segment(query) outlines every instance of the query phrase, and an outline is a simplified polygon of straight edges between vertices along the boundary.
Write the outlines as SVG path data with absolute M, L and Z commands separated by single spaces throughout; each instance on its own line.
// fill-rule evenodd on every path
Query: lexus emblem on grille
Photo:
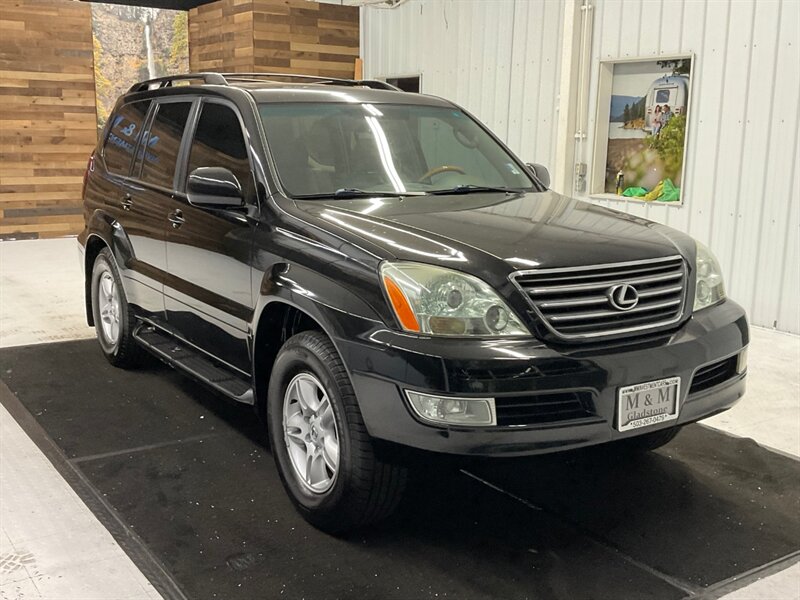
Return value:
M 632 285 L 626 284 L 619 284 L 608 289 L 606 294 L 608 298 L 610 305 L 614 308 L 621 311 L 625 311 L 633 309 L 639 303 L 639 295 L 637 291 Z

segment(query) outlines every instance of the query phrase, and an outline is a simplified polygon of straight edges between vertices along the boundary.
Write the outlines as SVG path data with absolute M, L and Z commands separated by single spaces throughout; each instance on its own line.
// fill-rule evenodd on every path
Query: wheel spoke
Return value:
M 104 273 L 101 279 L 101 287 L 107 303 L 111 300 L 113 291 L 113 281 L 112 277 L 108 273 Z
M 286 418 L 286 424 L 289 428 L 293 428 L 298 430 L 304 433 L 306 433 L 308 429 L 308 424 L 299 410 L 290 414 Z
M 300 445 L 292 443 L 287 446 L 291 462 L 300 478 L 305 481 L 307 471 L 306 467 L 307 463 L 307 453 L 306 444 Z
M 322 451 L 322 455 L 326 465 L 331 472 L 335 473 L 338 467 L 339 451 L 338 441 L 334 438 L 329 436 L 326 436 L 323 442 Z
M 313 486 L 312 475 L 312 466 L 314 461 L 314 457 L 313 453 L 309 452 L 306 456 L 305 470 L 304 477 L 305 481 L 309 486 Z
M 287 440 L 305 449 L 306 443 L 306 437 L 308 433 L 308 425 L 300 412 L 299 411 L 290 415 L 286 418 L 285 429 Z
M 329 478 L 326 468 L 326 464 L 320 453 L 315 453 L 309 456 L 307 479 L 308 483 L 313 486 L 318 486 L 327 482 Z
M 306 399 L 303 395 L 298 381 L 294 381 L 291 386 L 287 393 L 292 400 L 296 400 L 300 410 L 303 415 L 308 415 L 311 411 L 306 401 Z
M 326 434 L 335 434 L 335 424 L 334 415 L 327 395 L 324 395 L 317 411 L 317 415 L 321 426 Z
M 319 389 L 313 382 L 305 379 L 300 379 L 297 381 L 298 393 L 299 397 L 302 398 L 302 403 L 312 412 L 317 412 L 319 405 L 319 396 L 318 398 Z

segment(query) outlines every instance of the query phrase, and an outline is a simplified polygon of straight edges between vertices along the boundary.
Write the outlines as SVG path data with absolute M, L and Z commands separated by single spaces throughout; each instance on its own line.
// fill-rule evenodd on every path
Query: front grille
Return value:
M 498 426 L 519 426 L 578 420 L 594 416 L 592 401 L 590 392 L 559 392 L 553 393 L 495 398 L 496 413 Z
M 573 268 L 532 270 L 513 273 L 512 279 L 521 291 L 526 294 L 537 314 L 551 333 L 564 340 L 596 338 L 629 334 L 662 328 L 677 323 L 682 317 L 686 292 L 686 267 L 682 256 L 659 259 Z M 628 311 L 616 308 L 610 299 L 613 287 L 624 284 L 632 286 L 638 294 L 638 303 Z
M 718 385 L 732 378 L 736 373 L 738 356 L 734 356 L 729 358 L 698 369 L 694 376 L 690 387 L 689 394 L 697 393 Z

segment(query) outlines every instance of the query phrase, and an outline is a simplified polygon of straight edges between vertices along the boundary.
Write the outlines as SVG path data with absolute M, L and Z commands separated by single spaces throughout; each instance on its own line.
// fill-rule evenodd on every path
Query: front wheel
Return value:
M 283 345 L 275 361 L 268 388 L 267 413 L 271 449 L 284 487 L 301 515 L 313 525 L 324 531 L 335 534 L 376 522 L 390 515 L 396 507 L 404 490 L 407 476 L 405 468 L 385 461 L 377 455 L 373 441 L 367 433 L 353 389 L 343 363 L 330 339 L 321 332 L 309 331 L 294 336 Z

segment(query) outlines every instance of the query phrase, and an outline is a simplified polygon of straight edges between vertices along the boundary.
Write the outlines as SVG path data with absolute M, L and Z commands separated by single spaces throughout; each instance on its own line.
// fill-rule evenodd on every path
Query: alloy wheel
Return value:
M 318 494 L 328 491 L 335 481 L 339 466 L 339 440 L 335 417 L 328 394 L 317 378 L 310 373 L 304 372 L 295 376 L 288 385 L 284 396 L 283 409 L 283 425 L 284 439 L 292 466 L 297 480 L 309 491 Z
M 101 321 L 101 327 L 104 338 L 109 344 L 114 345 L 118 342 L 120 335 L 120 315 L 121 311 L 119 290 L 115 280 L 110 271 L 106 270 L 102 274 L 99 281 L 98 290 L 98 299 Z

